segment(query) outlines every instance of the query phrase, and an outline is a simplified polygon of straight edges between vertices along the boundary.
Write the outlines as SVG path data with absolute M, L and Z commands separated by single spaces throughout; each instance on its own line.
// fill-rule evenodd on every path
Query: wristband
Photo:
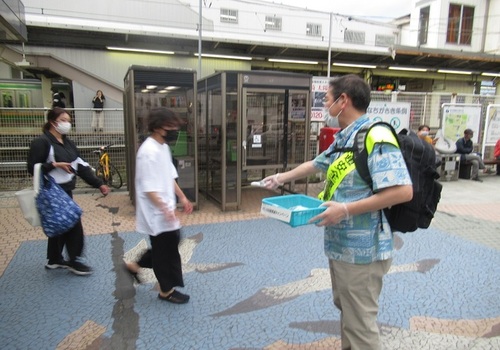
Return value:
M 345 215 L 345 219 L 344 217 L 345 220 L 349 220 L 350 217 L 349 212 L 345 203 L 342 203 L 342 207 Z

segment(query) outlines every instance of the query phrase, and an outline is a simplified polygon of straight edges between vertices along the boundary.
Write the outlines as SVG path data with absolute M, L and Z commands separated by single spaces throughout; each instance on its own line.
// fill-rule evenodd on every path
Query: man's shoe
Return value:
M 70 262 L 68 266 L 68 269 L 75 274 L 80 276 L 89 275 L 93 273 L 93 269 L 88 266 L 78 261 L 73 261 L 75 262 Z
M 46 269 L 51 269 L 51 270 L 55 269 L 64 268 L 64 269 L 68 268 L 69 262 L 64 260 L 54 261 L 49 260 L 45 266 Z
M 478 177 L 475 177 L 471 179 L 474 181 L 481 182 L 483 182 L 483 180 Z

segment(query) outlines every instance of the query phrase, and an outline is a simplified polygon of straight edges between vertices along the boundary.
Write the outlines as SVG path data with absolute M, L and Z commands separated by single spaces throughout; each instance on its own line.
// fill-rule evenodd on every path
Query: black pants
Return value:
M 84 244 L 84 240 L 83 227 L 80 219 L 75 226 L 71 229 L 65 233 L 61 235 L 56 237 L 48 238 L 47 257 L 51 262 L 56 262 L 64 259 L 62 253 L 65 246 L 70 261 L 72 262 L 81 256 L 83 250 Z
M 47 255 L 47 259 L 52 262 L 57 262 L 63 259 L 63 250 L 65 246 L 66 248 L 70 263 L 72 262 L 82 255 L 83 250 L 84 246 L 84 236 L 83 227 L 80 219 L 74 227 L 68 231 L 61 235 L 53 238 L 48 238 Z M 66 191 L 71 198 L 73 198 L 71 191 Z
M 152 268 L 159 283 L 162 292 L 167 292 L 177 286 L 184 287 L 182 272 L 182 266 L 180 254 L 178 248 L 180 240 L 180 230 L 174 230 L 176 231 L 164 232 L 156 236 L 150 236 L 151 245 L 151 249 L 147 250 L 141 257 L 137 263 L 141 268 Z

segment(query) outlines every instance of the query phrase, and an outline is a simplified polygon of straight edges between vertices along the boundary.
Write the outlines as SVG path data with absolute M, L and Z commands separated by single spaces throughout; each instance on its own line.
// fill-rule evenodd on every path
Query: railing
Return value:
M 47 109 L 13 108 L 0 108 L 0 190 L 17 190 L 31 185 L 31 177 L 27 171 L 26 161 L 31 142 L 35 138 L 41 135 L 43 126 L 45 122 Z M 91 126 L 93 109 L 78 109 L 66 109 L 72 117 L 72 130 L 69 136 L 75 143 L 79 149 L 82 156 L 88 163 L 95 167 L 98 160 L 96 156 L 92 151 L 104 145 L 113 144 L 110 150 L 111 161 L 119 170 L 126 183 L 126 173 L 123 116 L 123 109 L 103 109 L 105 121 L 103 132 L 94 132 Z M 77 187 L 84 187 L 88 186 L 83 180 L 77 180 Z

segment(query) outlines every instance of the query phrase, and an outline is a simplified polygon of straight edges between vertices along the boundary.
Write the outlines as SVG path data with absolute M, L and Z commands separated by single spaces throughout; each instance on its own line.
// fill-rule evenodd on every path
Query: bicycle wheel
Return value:
M 110 163 L 109 166 L 110 171 L 109 178 L 106 184 L 116 189 L 122 188 L 123 182 L 121 175 L 117 169 L 114 165 Z

